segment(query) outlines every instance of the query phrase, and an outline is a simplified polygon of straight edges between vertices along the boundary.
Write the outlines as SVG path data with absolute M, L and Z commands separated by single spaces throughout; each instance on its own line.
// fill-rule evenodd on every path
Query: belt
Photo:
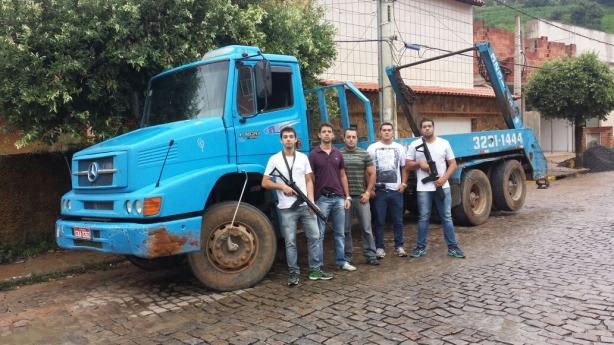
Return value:
M 333 192 L 327 192 L 323 190 L 321 192 L 321 196 L 322 195 L 326 197 L 331 198 L 337 195 Z
M 397 190 L 393 189 L 384 188 L 378 189 L 380 188 L 375 188 L 375 191 L 378 192 L 387 192 L 385 193 L 392 192 L 397 192 Z

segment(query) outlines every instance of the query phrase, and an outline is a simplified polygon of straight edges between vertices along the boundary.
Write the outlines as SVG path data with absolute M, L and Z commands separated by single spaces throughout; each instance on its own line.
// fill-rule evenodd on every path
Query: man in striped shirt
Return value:
M 351 231 L 352 227 L 353 212 L 355 212 L 362 232 L 362 245 L 363 251 L 367 264 L 372 265 L 380 265 L 376 257 L 376 250 L 371 226 L 370 197 L 372 191 L 376 180 L 376 172 L 372 158 L 368 152 L 360 148 L 356 145 L 358 140 L 356 128 L 349 128 L 345 130 L 344 137 L 345 146 L 341 150 L 345 164 L 345 169 L 349 187 L 350 195 L 352 199 L 351 207 L 345 210 L 345 257 L 346 261 L 352 263 L 353 257 L 353 248 Z M 365 184 L 365 176 L 368 177 Z

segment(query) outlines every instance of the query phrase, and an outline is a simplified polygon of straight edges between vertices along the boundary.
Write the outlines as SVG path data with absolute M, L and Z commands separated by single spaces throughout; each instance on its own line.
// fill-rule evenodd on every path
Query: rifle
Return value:
M 295 192 L 297 199 L 290 208 L 295 211 L 303 202 L 322 220 L 326 223 L 327 219 L 318 207 L 311 201 L 308 198 L 299 188 L 294 181 L 290 181 L 276 168 L 274 168 L 269 175 L 274 177 L 279 178 Z
M 424 138 L 422 138 L 422 144 L 416 147 L 416 151 L 421 152 L 424 154 L 430 170 L 431 174 L 420 181 L 423 183 L 433 182 L 437 180 L 439 175 L 437 171 L 436 163 L 432 159 L 430 152 Z M 445 198 L 445 195 L 441 186 L 435 188 L 440 198 Z M 419 147 L 423 147 L 423 151 L 418 151 Z

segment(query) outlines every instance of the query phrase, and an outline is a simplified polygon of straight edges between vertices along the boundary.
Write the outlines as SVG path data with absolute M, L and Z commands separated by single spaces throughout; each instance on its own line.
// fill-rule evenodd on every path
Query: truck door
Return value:
M 272 95 L 266 99 L 257 97 L 255 89 L 253 66 L 246 64 L 238 67 L 236 95 L 236 112 L 233 117 L 237 151 L 237 163 L 254 163 L 266 166 L 268 160 L 273 154 L 282 150 L 279 133 L 281 129 L 287 126 L 293 126 L 297 131 L 297 137 L 302 138 L 306 137 L 306 133 L 300 129 L 304 128 L 300 122 L 300 112 L 295 101 L 294 93 L 293 70 L 289 65 L 271 65 L 272 83 Z

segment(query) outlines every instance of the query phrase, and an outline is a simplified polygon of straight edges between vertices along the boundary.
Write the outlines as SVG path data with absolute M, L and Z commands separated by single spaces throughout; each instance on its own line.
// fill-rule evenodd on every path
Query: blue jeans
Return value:
M 376 191 L 376 195 L 373 201 L 375 213 L 374 218 L 374 231 L 376 248 L 384 249 L 384 226 L 388 209 L 392 217 L 395 248 L 403 247 L 404 243 L 403 232 L 403 215 L 404 211 L 403 206 L 403 194 L 397 191 Z
M 352 197 L 352 205 L 349 209 L 345 210 L 345 257 L 346 261 L 352 261 L 353 257 L 353 249 L 352 236 L 351 232 L 352 228 L 353 213 L 355 212 L 362 232 L 362 243 L 363 255 L 368 260 L 376 259 L 375 250 L 376 250 L 373 237 L 371 223 L 371 218 L 370 203 L 361 204 L 361 196 Z
M 291 209 L 279 209 L 282 230 L 285 242 L 286 253 L 288 268 L 298 273 L 300 272 L 297 262 L 298 253 L 296 244 L 297 228 L 297 223 L 299 220 L 307 239 L 307 243 L 308 263 L 311 271 L 319 269 L 321 265 L 319 258 L 320 251 L 319 230 L 317 226 L 316 217 L 310 213 L 308 206 L 302 205 L 295 211 Z
M 335 254 L 335 264 L 338 266 L 343 266 L 346 262 L 344 257 L 345 253 L 345 238 L 344 233 L 345 219 L 344 198 L 337 196 L 330 197 L 322 196 L 315 202 L 325 216 L 331 221 L 333 230 Z M 318 218 L 318 223 L 320 234 L 320 246 L 321 244 L 319 260 L 322 265 L 324 261 L 324 242 L 326 226 L 325 222 Z
M 431 215 L 433 199 L 435 200 L 440 216 L 444 234 L 444 238 L 447 245 L 457 245 L 451 213 L 451 203 L 452 201 L 450 188 L 443 188 L 445 196 L 443 200 L 438 196 L 436 191 L 418 191 L 417 196 L 419 217 L 418 224 L 418 232 L 417 247 L 424 248 L 427 246 L 427 238 L 430 216 Z

